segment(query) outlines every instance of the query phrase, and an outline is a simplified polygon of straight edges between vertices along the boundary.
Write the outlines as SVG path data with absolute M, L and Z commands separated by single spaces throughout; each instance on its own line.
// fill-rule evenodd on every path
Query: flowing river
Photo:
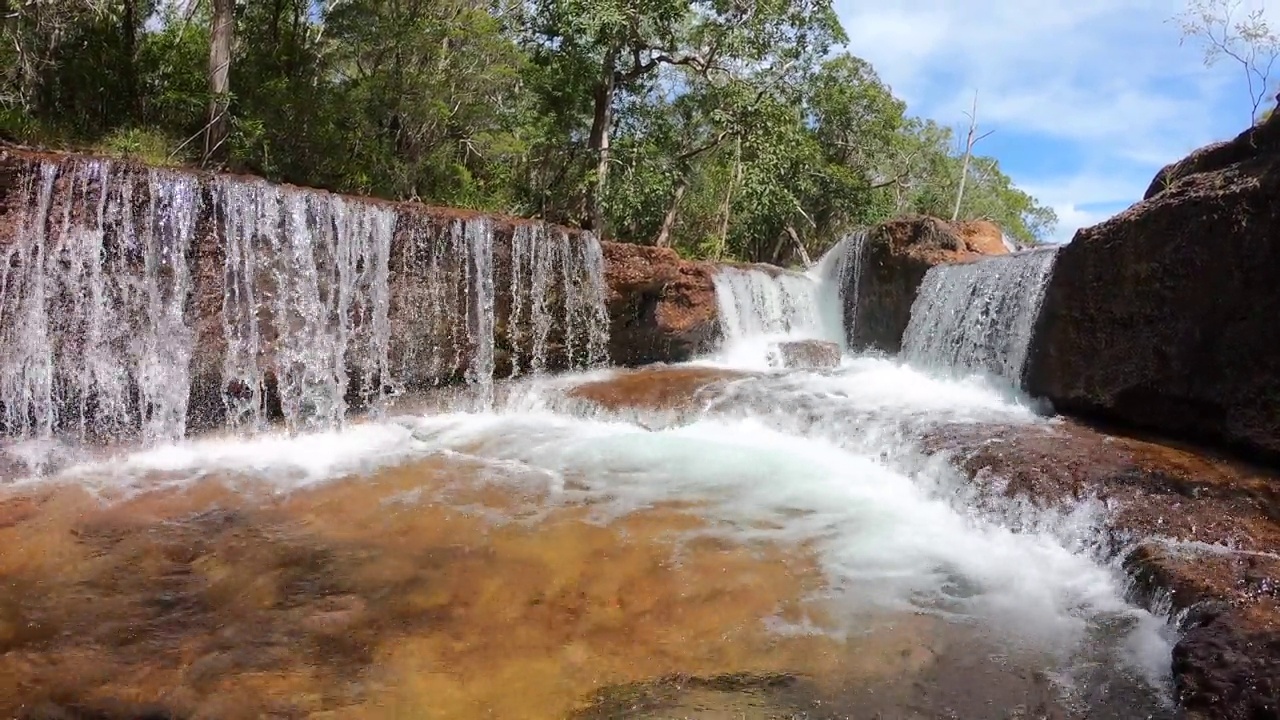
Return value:
M 1104 507 L 1088 501 L 1057 511 L 1008 500 L 967 480 L 937 443 L 989 427 L 1050 434 L 1058 422 L 997 376 L 968 376 L 880 357 L 848 355 L 831 370 L 777 369 L 765 357 L 772 341 L 832 336 L 830 297 L 819 278 L 733 269 L 722 278 L 722 314 L 735 318 L 721 350 L 692 364 L 537 376 L 403 398 L 388 411 L 333 430 L 203 435 L 139 450 L 102 448 L 50 474 L 13 479 L 0 506 L 0 571 L 20 590 L 0 606 L 0 687 L 5 712 L 99 702 L 157 703 L 172 715 L 208 717 L 294 716 L 375 717 L 1123 718 L 1172 716 L 1168 687 L 1172 635 L 1168 621 L 1126 602 L 1125 575 L 1101 551 Z

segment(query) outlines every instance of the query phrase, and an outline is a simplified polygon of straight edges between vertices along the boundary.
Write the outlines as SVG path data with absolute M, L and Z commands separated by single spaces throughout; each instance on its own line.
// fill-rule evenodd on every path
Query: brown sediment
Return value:
M 473 464 L 435 460 L 278 496 L 261 487 L 232 492 L 216 481 L 144 494 L 105 505 L 78 487 L 58 487 L 4 499 L 5 508 L 23 508 L 0 533 L 0 713 L 12 717 L 139 717 L 153 705 L 160 717 L 297 717 L 336 713 L 343 717 L 564 717 L 600 687 L 680 673 L 700 674 L 801 672 L 824 677 L 852 666 L 837 642 L 822 636 L 778 637 L 761 622 L 771 616 L 822 621 L 821 610 L 800 600 L 822 582 L 807 551 L 708 539 L 678 542 L 682 534 L 707 528 L 693 507 L 669 506 L 636 512 L 608 524 L 592 522 L 590 507 L 545 508 L 545 489 L 486 485 Z M 919 642 L 921 628 L 899 629 L 881 644 L 892 654 Z M 885 670 L 867 665 L 859 671 L 869 678 Z

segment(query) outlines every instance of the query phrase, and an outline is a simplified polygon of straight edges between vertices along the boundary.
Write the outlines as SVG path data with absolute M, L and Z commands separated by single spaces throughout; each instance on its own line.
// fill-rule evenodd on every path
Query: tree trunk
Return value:
M 786 228 L 786 234 L 790 237 L 806 268 L 810 267 L 813 263 L 802 241 L 797 232 L 792 225 L 788 224 Z
M 682 176 L 678 182 L 668 209 L 664 215 L 660 230 L 654 244 L 660 247 L 669 247 L 671 243 L 671 232 L 677 218 L 679 206 L 688 186 L 687 178 Z
M 590 227 L 598 237 L 604 238 L 606 231 L 603 210 L 603 199 L 606 188 L 610 161 L 610 146 L 613 104 L 616 86 L 616 50 L 610 50 L 606 55 L 601 70 L 601 76 L 594 90 L 593 120 L 589 138 L 588 149 L 597 159 L 595 182 L 589 201 Z
M 971 158 L 974 145 L 980 140 L 990 135 L 990 131 L 980 136 L 975 137 L 977 126 L 976 116 L 977 108 L 977 93 L 975 92 L 972 109 L 969 115 L 971 122 L 968 131 L 956 199 L 951 220 L 953 222 L 958 221 L 967 177 L 967 173 Z
M 127 113 L 131 124 L 137 121 L 139 101 L 137 90 L 136 51 L 137 28 L 136 7 L 137 0 L 124 0 L 124 10 L 122 22 L 123 41 L 125 58 L 125 66 L 123 70 L 123 77 L 125 88 Z
M 721 225 L 719 231 L 719 241 L 716 255 L 716 259 L 723 259 L 727 248 L 727 238 L 729 233 L 732 211 L 732 197 L 737 186 L 741 181 L 742 172 L 741 151 L 741 137 L 738 137 L 736 142 L 734 172 L 727 187 L 721 210 Z
M 210 98 L 208 123 L 205 134 L 204 163 L 220 162 L 226 158 L 226 143 L 229 132 L 229 107 L 230 99 L 229 76 L 234 29 L 234 0 L 212 0 L 213 10 L 212 16 L 209 64 L 209 88 Z

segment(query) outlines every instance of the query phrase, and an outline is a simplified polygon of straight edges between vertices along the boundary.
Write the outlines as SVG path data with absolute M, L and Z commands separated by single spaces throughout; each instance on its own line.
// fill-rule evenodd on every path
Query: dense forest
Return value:
M 327 189 L 516 214 L 587 227 L 615 239 L 672 246 L 687 255 L 784 262 L 818 254 L 851 227 L 914 211 L 951 217 L 959 194 L 959 217 L 994 219 L 1019 241 L 1035 242 L 1053 229 L 1055 214 L 1015 187 L 993 158 L 975 155 L 965 162 L 964 147 L 949 126 L 911 116 L 866 61 L 842 51 L 845 35 L 829 0 L 0 0 L 2 92 L 1 134 L 10 141 L 45 147 L 84 149 L 167 164 L 204 164 Z

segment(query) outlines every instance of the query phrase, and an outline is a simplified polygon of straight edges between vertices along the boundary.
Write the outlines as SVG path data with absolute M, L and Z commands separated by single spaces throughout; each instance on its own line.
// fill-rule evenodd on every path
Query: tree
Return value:
M 604 203 L 610 174 L 615 112 L 621 94 L 642 93 L 666 71 L 681 70 L 683 82 L 699 85 L 731 82 L 749 71 L 788 63 L 797 64 L 825 53 L 831 44 L 845 37 L 829 0 L 765 0 L 749 3 L 714 0 L 657 0 L 639 4 L 625 0 L 536 0 L 531 21 L 533 54 L 544 64 L 555 67 L 575 85 L 589 84 L 591 114 L 585 152 L 593 159 L 592 181 L 583 202 L 586 224 L 604 233 Z
M 687 255 L 781 263 L 809 261 L 854 227 L 912 211 L 951 215 L 961 194 L 959 217 L 992 217 L 1022 239 L 1044 233 L 1053 214 L 1019 191 L 991 158 L 972 157 L 967 171 L 947 128 L 905 115 L 905 107 L 862 58 L 829 52 L 845 36 L 827 0 L 46 0 L 0 0 L 0 130 L 11 140 L 173 163 L 201 161 L 283 182 L 580 224 L 628 241 L 670 246 Z
M 236 0 L 211 0 L 212 6 L 210 33 L 209 74 L 209 102 L 208 123 L 205 131 L 204 160 L 206 164 L 225 157 L 227 150 L 225 146 L 229 134 L 230 90 L 229 82 L 235 22 L 234 13 Z
M 969 175 L 970 161 L 974 145 L 979 141 L 990 135 L 993 131 L 989 131 L 981 135 L 977 135 L 977 93 L 975 93 L 971 112 L 967 115 L 970 120 L 960 172 L 960 178 L 954 207 L 951 216 L 952 222 L 958 221 L 966 183 Z
M 1246 11 L 1241 9 L 1241 0 L 1190 0 L 1187 10 L 1172 19 L 1180 26 L 1183 41 L 1194 40 L 1203 44 L 1205 66 L 1212 66 L 1225 57 L 1238 65 L 1245 77 L 1250 105 L 1250 125 L 1259 121 L 1259 108 L 1271 89 L 1271 74 L 1280 52 L 1280 38 L 1271 30 L 1261 7 Z

